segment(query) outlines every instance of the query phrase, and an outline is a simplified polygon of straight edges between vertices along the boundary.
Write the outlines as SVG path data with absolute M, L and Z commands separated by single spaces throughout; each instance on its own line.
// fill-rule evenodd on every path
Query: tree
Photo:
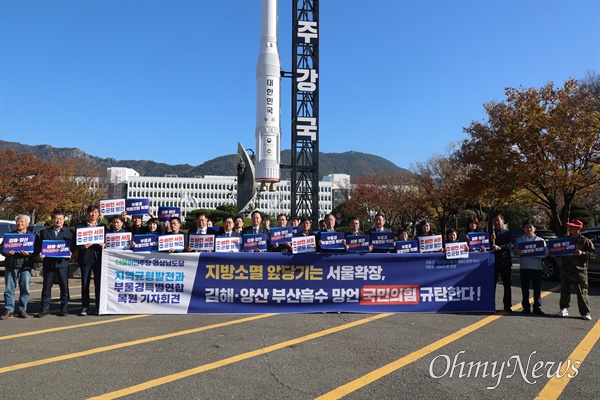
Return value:
M 425 206 L 432 210 L 432 217 L 438 221 L 440 229 L 444 232 L 447 228 L 450 221 L 464 206 L 465 202 L 462 191 L 462 187 L 465 176 L 461 168 L 449 157 L 436 154 L 430 158 L 427 162 L 417 164 L 413 169 L 415 184 L 419 189 L 423 195 L 423 199 Z
M 92 164 L 75 159 L 64 159 L 62 160 L 57 160 L 55 164 L 60 165 L 60 187 L 62 194 L 53 204 L 54 208 L 59 208 L 64 210 L 65 214 L 71 217 L 71 221 L 79 222 L 85 219 L 85 211 L 89 205 L 99 205 L 99 201 L 107 196 L 106 189 L 106 179 L 100 178 L 106 175 L 105 171 Z
M 342 203 L 345 217 L 356 216 L 362 221 L 363 229 L 371 228 L 374 217 L 378 212 L 385 216 L 389 225 L 395 230 L 401 227 L 406 227 L 423 215 L 423 203 L 418 189 L 415 185 L 410 174 L 402 173 L 386 173 L 388 174 L 368 175 L 357 178 L 355 183 L 346 189 L 347 202 Z
M 517 193 L 521 188 L 531 194 L 531 200 L 544 207 L 549 213 L 552 230 L 564 233 L 564 223 L 568 221 L 571 204 L 580 192 L 597 184 L 600 176 L 600 99 L 592 94 L 588 86 L 571 79 L 561 89 L 550 83 L 539 89 L 533 88 L 506 89 L 507 100 L 500 102 L 492 102 L 485 105 L 489 120 L 485 122 L 473 122 L 466 131 L 471 137 L 462 144 L 461 149 L 475 149 L 479 161 L 470 158 L 471 162 L 486 179 L 488 184 L 492 184 L 492 177 L 496 177 L 504 189 Z
M 0 157 L 3 161 L 3 166 L 0 170 L 0 206 L 6 216 L 12 213 L 25 213 L 31 215 L 32 221 L 45 216 L 49 216 L 52 210 L 52 205 L 61 196 L 60 181 L 60 173 L 58 169 L 39 160 L 30 153 L 22 153 L 18 154 L 11 150 L 0 151 Z

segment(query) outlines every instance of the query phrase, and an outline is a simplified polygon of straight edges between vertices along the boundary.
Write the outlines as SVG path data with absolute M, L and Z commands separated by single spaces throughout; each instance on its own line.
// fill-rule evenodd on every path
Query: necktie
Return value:
M 254 228 L 254 234 L 258 234 L 258 228 Z

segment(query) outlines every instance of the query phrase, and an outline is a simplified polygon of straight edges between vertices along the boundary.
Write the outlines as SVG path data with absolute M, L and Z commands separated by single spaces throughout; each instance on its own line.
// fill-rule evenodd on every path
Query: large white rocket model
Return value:
M 280 181 L 280 137 L 281 125 L 280 120 L 281 108 L 281 67 L 277 39 L 277 0 L 262 0 L 262 17 L 260 46 L 256 74 L 257 89 L 256 104 L 256 145 L 257 153 L 255 169 L 257 182 L 261 182 L 260 191 L 266 190 L 266 183 L 270 183 L 269 190 L 274 191 L 274 183 Z

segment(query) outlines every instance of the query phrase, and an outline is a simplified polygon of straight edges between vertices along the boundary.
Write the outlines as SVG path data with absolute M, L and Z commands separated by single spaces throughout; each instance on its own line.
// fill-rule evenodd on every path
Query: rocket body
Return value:
M 278 182 L 280 178 L 280 146 L 281 124 L 280 118 L 281 112 L 281 67 L 277 39 L 277 0 L 262 0 L 262 17 L 260 47 L 256 72 L 257 93 L 256 98 L 256 131 L 255 129 L 257 155 L 255 168 L 256 172 L 256 181 L 263 182 Z

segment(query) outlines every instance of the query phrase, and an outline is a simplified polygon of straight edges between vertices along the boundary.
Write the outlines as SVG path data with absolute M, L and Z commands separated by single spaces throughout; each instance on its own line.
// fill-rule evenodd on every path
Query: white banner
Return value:
M 192 250 L 197 251 L 213 251 L 215 246 L 215 235 L 190 234 L 189 237 L 189 246 Z
M 121 250 L 126 249 L 131 249 L 131 245 L 132 235 L 130 232 L 116 233 L 112 233 L 108 232 L 110 233 L 106 233 L 106 248 L 110 250 L 121 249 Z
M 103 250 L 102 257 L 102 272 L 99 314 L 138 314 L 142 313 L 161 314 L 187 314 L 198 265 L 199 253 L 179 253 L 175 254 L 161 253 L 134 253 L 130 251 L 113 250 L 111 251 Z
M 76 245 L 95 244 L 105 244 L 104 226 L 98 227 L 90 227 L 76 228 Z

